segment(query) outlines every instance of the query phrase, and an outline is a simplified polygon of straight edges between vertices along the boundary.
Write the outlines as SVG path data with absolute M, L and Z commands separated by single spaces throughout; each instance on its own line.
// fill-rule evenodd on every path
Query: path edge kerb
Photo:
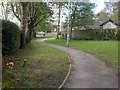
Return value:
M 69 69 L 67 73 L 67 74 L 62 83 L 58 88 L 58 90 L 62 89 L 68 79 L 70 75 L 72 66 L 71 61 L 73 60 L 71 58 L 67 53 L 68 57 L 69 61 L 70 61 Z

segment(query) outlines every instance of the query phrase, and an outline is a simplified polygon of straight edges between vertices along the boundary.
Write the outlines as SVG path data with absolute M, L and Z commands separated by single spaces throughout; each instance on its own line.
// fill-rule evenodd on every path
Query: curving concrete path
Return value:
M 92 55 L 81 51 L 79 50 L 67 47 L 60 46 L 46 43 L 43 41 L 47 39 L 42 39 L 44 40 L 38 40 L 37 42 L 41 43 L 40 44 L 49 46 L 57 48 L 64 51 L 71 57 L 72 61 L 72 70 L 69 78 L 65 86 L 65 88 L 118 88 L 118 75 L 116 71 L 112 68 L 107 66 L 107 64 L 103 61 Z

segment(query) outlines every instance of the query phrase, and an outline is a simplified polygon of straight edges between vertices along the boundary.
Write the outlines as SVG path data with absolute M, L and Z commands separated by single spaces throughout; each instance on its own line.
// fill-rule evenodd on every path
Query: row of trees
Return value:
M 60 24 L 60 20 L 62 19 L 60 19 L 63 14 L 62 13 L 64 10 L 69 8 L 69 14 L 68 16 L 68 13 L 64 13 L 65 16 L 66 14 L 66 19 L 64 27 L 66 28 L 69 23 L 70 29 L 70 38 L 72 35 L 72 29 L 73 27 L 77 27 L 79 28 L 84 27 L 85 29 L 85 27 L 90 25 L 94 23 L 94 19 L 95 15 L 94 16 L 93 9 L 95 8 L 95 4 L 90 2 L 83 2 L 85 1 L 81 2 L 77 2 L 73 1 L 75 2 L 70 2 L 70 4 L 67 3 L 69 2 L 55 2 L 51 4 L 53 5 L 57 5 L 58 11 L 58 15 L 57 13 L 58 17 L 58 23 L 56 27 L 57 31 L 57 37 L 55 38 L 59 39 Z M 68 22 L 68 17 L 69 17 L 69 21 Z
M 70 17 L 69 25 L 70 27 L 70 38 L 72 35 L 72 28 L 74 27 L 81 28 L 85 28 L 90 25 L 93 24 L 94 24 L 95 18 L 95 14 L 94 16 L 93 9 L 95 8 L 95 4 L 88 2 L 71 2 L 71 5 L 69 7 L 68 5 L 68 3 L 62 2 L 46 3 L 44 2 L 9 2 L 5 4 L 3 3 L 1 3 L 2 7 L 2 12 L 4 15 L 4 17 L 2 18 L 7 19 L 11 15 L 11 11 L 12 13 L 20 22 L 21 26 L 21 48 L 23 48 L 24 47 L 26 42 L 30 42 L 30 39 L 31 41 L 33 34 L 35 37 L 35 29 L 40 30 L 45 30 L 52 29 L 53 27 L 51 18 L 53 14 L 53 12 L 50 6 L 54 6 L 56 5 L 58 9 L 58 23 L 56 27 L 57 29 L 57 39 L 59 38 L 58 35 L 59 35 L 60 27 L 60 20 L 62 13 L 63 9 L 67 8 L 66 9 L 70 8 L 70 13 L 69 11 Z M 112 17 L 114 16 L 115 18 L 118 13 L 118 8 L 117 3 L 112 3 L 105 9 L 107 9 L 108 13 L 110 13 L 111 11 L 112 10 L 111 16 Z M 100 13 L 98 18 L 106 16 L 102 13 Z M 68 20 L 68 14 L 66 18 L 66 23 L 65 28 L 68 24 L 67 18 Z M 112 9 L 110 7 L 111 7 L 110 5 L 113 5 Z M 113 15 L 113 12 L 117 13 Z M 6 0 L 8 1 L 10 0 Z
M 71 6 L 69 6 L 68 5 L 68 3 L 64 2 L 54 2 L 50 3 L 40 2 L 10 2 L 6 4 L 6 10 L 4 9 L 3 9 L 5 17 L 7 17 L 4 19 L 7 19 L 8 13 L 12 13 L 10 12 L 12 11 L 15 17 L 20 21 L 21 27 L 21 48 L 23 48 L 24 47 L 26 42 L 30 42 L 30 41 L 32 37 L 33 33 L 35 33 L 35 29 L 40 30 L 46 30 L 50 28 L 52 29 L 53 28 L 52 21 L 50 18 L 53 14 L 53 11 L 52 11 L 50 6 L 54 6 L 56 5 L 58 9 L 58 23 L 56 27 L 57 31 L 57 39 L 59 38 L 60 24 L 60 19 L 62 15 L 63 14 L 61 14 L 64 8 L 68 9 L 68 7 L 70 8 L 70 20 L 69 24 L 71 28 L 70 31 L 70 37 L 72 34 L 72 29 L 73 27 L 77 27 L 81 28 L 82 27 L 86 27 L 86 26 L 91 24 L 94 23 L 94 17 L 93 10 L 92 10 L 95 6 L 95 5 L 89 2 L 71 2 Z M 65 16 L 67 16 L 66 21 L 66 25 L 68 24 L 67 17 L 68 19 L 68 15 Z M 2 2 L 2 7 L 3 5 L 5 8 L 5 6 Z
M 58 24 L 56 28 L 57 28 L 57 37 L 55 38 L 59 39 L 59 35 L 60 27 L 60 19 L 61 21 L 60 17 L 61 19 L 61 14 L 63 9 L 67 8 L 67 4 L 69 3 L 63 2 L 56 2 L 52 3 L 52 5 L 56 5 L 58 8 L 58 15 L 57 13 L 58 17 Z
M 20 48 L 24 48 L 25 44 L 30 42 L 30 39 L 31 41 L 33 34 L 35 37 L 35 28 L 40 25 L 42 24 L 40 23 L 45 23 L 49 24 L 50 22 L 50 17 L 52 17 L 53 13 L 53 12 L 49 6 L 49 3 L 41 2 L 7 2 L 7 4 L 5 4 L 2 2 L 2 9 L 4 12 L 5 13 L 1 16 L 5 16 L 6 17 L 2 19 L 6 19 L 10 18 L 6 16 L 13 14 L 11 15 L 13 15 L 18 19 L 20 23 L 21 35 L 21 44 Z M 47 24 L 43 24 L 42 27 L 43 27 Z M 9 13 L 8 11 L 6 13 L 6 10 L 8 10 L 9 9 Z M 8 8 L 4 9 L 6 7 Z M 3 5 L 4 7 L 3 9 Z
M 51 11 L 49 6 L 47 6 L 49 5 L 43 2 L 38 2 L 40 3 L 36 2 L 32 3 L 34 2 L 21 2 L 20 3 L 19 2 L 16 6 L 15 4 L 17 3 L 11 4 L 12 10 L 14 14 L 18 19 L 19 21 L 20 19 L 21 24 L 21 31 L 22 29 L 21 36 L 21 48 L 23 48 L 26 42 L 30 42 L 30 41 L 32 37 L 32 33 L 35 33 L 34 29 L 37 25 L 43 21 L 48 20 L 49 17 L 52 16 L 52 11 Z M 14 12 L 17 11 L 17 10 L 21 13 L 19 14 L 18 12 Z M 19 3 L 19 7 L 18 6 L 18 5 Z M 20 14 L 20 18 L 19 17 Z M 15 6 L 17 7 L 14 7 Z

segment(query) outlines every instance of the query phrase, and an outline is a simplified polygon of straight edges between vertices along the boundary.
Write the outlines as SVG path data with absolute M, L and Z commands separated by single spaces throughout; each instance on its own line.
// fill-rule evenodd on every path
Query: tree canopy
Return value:
M 88 2 L 77 2 L 73 4 L 71 10 L 70 15 L 71 13 L 70 17 L 71 16 L 70 20 L 71 22 L 71 27 L 76 27 L 81 28 L 82 27 L 87 28 L 85 27 L 94 23 L 94 14 L 92 9 L 96 6 L 92 3 Z
M 22 39 L 21 37 L 23 45 L 27 42 L 30 42 L 31 39 L 33 34 L 35 31 L 35 27 L 37 27 L 39 23 L 43 22 L 43 23 L 47 20 L 51 18 L 49 17 L 52 17 L 53 12 L 49 6 L 49 4 L 45 2 L 12 2 L 11 5 L 12 11 L 15 17 L 16 16 L 17 18 L 21 23 Z

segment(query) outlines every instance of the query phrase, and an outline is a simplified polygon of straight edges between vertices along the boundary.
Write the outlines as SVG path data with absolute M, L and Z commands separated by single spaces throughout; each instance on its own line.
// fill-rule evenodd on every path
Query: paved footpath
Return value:
M 105 63 L 105 62 L 92 55 L 79 50 L 67 47 L 60 46 L 46 43 L 43 41 L 46 40 L 46 39 L 42 40 L 39 40 L 37 41 L 43 45 L 45 45 L 57 48 L 64 51 L 71 57 L 72 61 L 72 70 L 69 78 L 65 86 L 67 88 L 117 88 L 118 86 L 118 75 L 116 71 Z

